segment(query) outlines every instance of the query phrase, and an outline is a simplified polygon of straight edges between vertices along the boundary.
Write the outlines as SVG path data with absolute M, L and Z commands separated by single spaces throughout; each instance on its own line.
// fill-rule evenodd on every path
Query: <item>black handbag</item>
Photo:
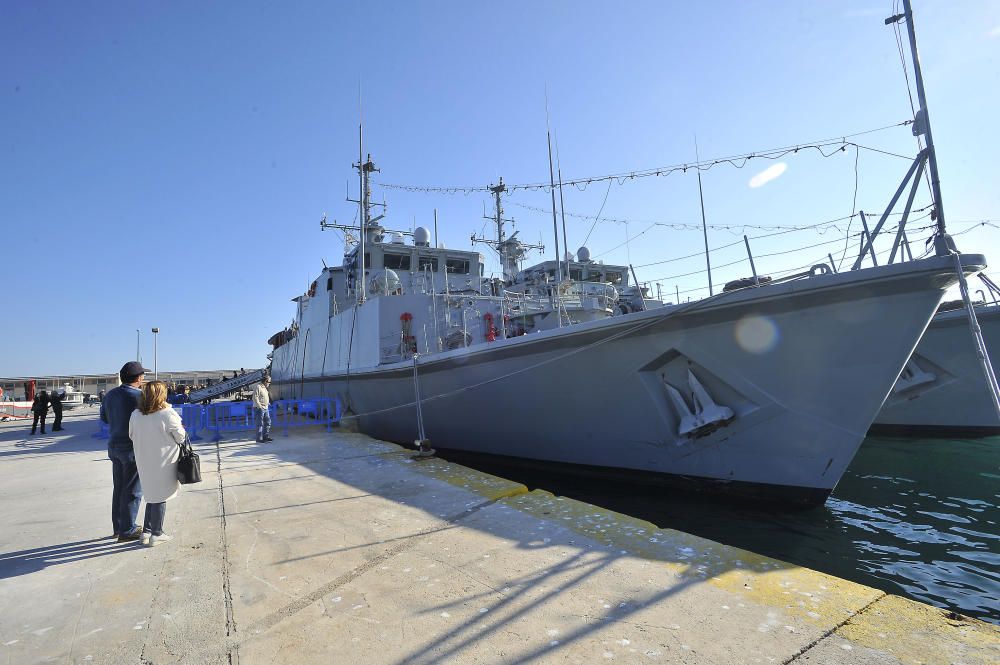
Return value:
M 189 438 L 185 438 L 184 442 L 180 445 L 180 453 L 177 465 L 177 475 L 178 481 L 182 484 L 191 484 L 201 482 L 202 478 L 200 468 L 200 456 L 192 450 Z

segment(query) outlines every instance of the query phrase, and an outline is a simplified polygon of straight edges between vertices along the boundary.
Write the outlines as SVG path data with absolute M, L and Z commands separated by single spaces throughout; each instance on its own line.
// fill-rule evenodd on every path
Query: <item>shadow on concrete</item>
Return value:
M 512 581 L 509 585 L 526 588 L 547 587 L 548 580 L 560 573 L 573 571 L 573 575 L 533 601 L 518 609 L 500 621 L 496 621 L 490 616 L 518 599 L 513 593 L 486 607 L 487 612 L 482 612 L 442 635 L 435 635 L 435 640 L 397 660 L 398 665 L 445 662 L 491 634 L 496 633 L 524 618 L 538 606 L 551 601 L 558 602 L 558 597 L 605 569 L 622 556 L 603 552 L 593 560 L 585 561 L 586 551 L 581 550 L 564 562 L 539 573 L 533 573 Z M 518 655 L 518 662 L 528 662 L 555 653 L 562 647 L 582 638 L 610 622 L 627 621 L 632 614 L 684 591 L 701 580 L 689 578 L 672 587 L 645 597 L 639 602 L 620 602 L 612 605 L 603 612 L 592 616 L 588 625 L 569 633 L 561 633 L 547 644 Z M 455 602 L 426 609 L 422 612 L 427 614 L 449 609 L 456 610 L 477 596 L 465 596 Z M 491 596 L 496 593 L 491 591 L 479 596 Z
M 363 496 L 376 495 L 421 510 L 443 524 L 428 530 L 344 548 L 326 550 L 277 562 L 284 563 L 333 555 L 347 550 L 391 544 L 396 555 L 431 535 L 457 528 L 486 530 L 490 537 L 504 539 L 525 552 L 552 548 L 572 552 L 562 562 L 506 581 L 504 593 L 490 588 L 479 594 L 464 595 L 450 603 L 422 610 L 428 614 L 456 608 L 473 600 L 482 603 L 483 611 L 445 633 L 436 635 L 397 661 L 399 665 L 443 662 L 462 657 L 463 652 L 490 634 L 506 629 L 542 605 L 559 606 L 561 597 L 618 562 L 638 557 L 675 565 L 679 571 L 671 586 L 632 596 L 625 602 L 613 602 L 587 618 L 587 625 L 518 656 L 519 663 L 551 655 L 612 622 L 637 621 L 633 614 L 730 570 L 762 574 L 796 566 L 757 561 L 751 556 L 738 560 L 716 554 L 722 547 L 708 540 L 700 543 L 716 552 L 710 555 L 685 553 L 698 538 L 657 529 L 664 547 L 642 547 L 641 555 L 613 543 L 572 528 L 571 524 L 553 515 L 551 525 L 560 535 L 544 539 L 503 520 L 486 522 L 474 519 L 477 512 L 496 503 L 485 498 L 475 507 L 450 516 L 441 516 L 439 503 L 430 492 L 392 480 L 393 474 L 382 471 L 386 466 L 409 462 L 409 451 L 387 452 L 377 449 L 368 455 L 340 457 L 325 449 L 323 432 L 302 432 L 295 442 L 264 447 L 258 444 L 220 443 L 223 475 L 298 465 L 356 489 Z M 298 601 L 283 607 L 252 626 L 264 630 L 306 607 L 308 598 L 330 591 L 328 583 Z M 496 613 L 512 603 L 524 604 L 502 619 Z M 446 460 L 421 461 L 414 472 L 431 465 L 449 465 Z M 272 510 L 292 509 L 298 506 L 275 505 Z M 524 593 L 530 593 L 533 599 L 524 603 Z M 645 542 L 652 533 L 647 533 L 639 539 Z M 203 460 L 211 454 L 205 446 Z M 249 512 L 268 512 L 269 508 Z
M 231 512 L 226 512 L 227 517 L 239 515 L 243 515 L 264 512 L 269 512 L 278 510 L 291 509 L 321 504 L 359 499 L 371 496 L 371 494 L 361 494 L 356 496 L 342 497 L 292 504 L 288 504 L 261 509 Z
M 45 434 L 39 433 L 31 434 L 31 421 L 10 421 L 0 424 L 0 459 L 27 456 L 34 458 L 45 455 L 91 451 L 107 451 L 107 440 L 94 438 L 90 436 L 97 430 L 96 413 L 85 413 L 80 417 L 65 418 L 63 422 L 63 431 L 51 432 L 51 416 L 48 421 Z
M 118 543 L 114 537 L 109 537 L 77 541 L 18 551 L 0 553 L 0 580 L 36 572 L 49 566 L 116 554 L 142 547 L 138 541 Z

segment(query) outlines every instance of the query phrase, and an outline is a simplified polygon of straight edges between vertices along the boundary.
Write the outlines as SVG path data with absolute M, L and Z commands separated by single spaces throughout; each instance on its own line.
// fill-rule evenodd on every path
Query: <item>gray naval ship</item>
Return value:
M 649 307 L 638 284 L 630 285 L 625 267 L 559 260 L 519 271 L 528 247 L 503 233 L 502 183 L 494 187 L 497 235 L 489 244 L 499 254 L 503 279 L 486 278 L 480 254 L 431 245 L 428 231 L 416 228 L 408 245 L 404 233 L 386 231 L 372 215 L 369 178 L 376 166 L 360 152 L 357 243 L 346 244 L 343 265 L 324 268 L 307 292 L 296 297 L 293 323 L 271 337 L 273 392 L 281 398 L 338 397 L 366 433 L 378 438 L 438 448 L 554 466 L 559 469 L 660 482 L 684 481 L 724 492 L 755 495 L 797 504 L 823 503 L 841 478 L 950 286 L 987 265 L 982 255 L 960 255 L 948 236 L 909 3 L 904 0 L 904 11 L 885 22 L 906 22 L 920 107 L 912 127 L 926 142 L 870 236 L 866 225 L 862 257 L 871 247 L 911 177 L 912 184 L 892 250 L 895 256 L 924 166 L 928 166 L 937 224 L 933 257 L 866 268 L 837 273 L 825 263 L 769 283 L 728 291 L 695 302 Z
M 487 278 L 480 253 L 433 246 L 426 229 L 417 228 L 409 244 L 404 233 L 386 231 L 371 213 L 369 174 L 376 169 L 370 158 L 355 165 L 362 179 L 357 243 L 348 246 L 341 266 L 325 267 L 306 292 L 293 298 L 297 310 L 290 326 L 271 337 L 273 391 L 281 398 L 336 397 L 355 415 L 362 432 L 402 444 L 430 437 L 435 448 L 553 464 L 564 470 L 627 476 L 652 481 L 684 481 L 726 492 L 747 493 L 797 504 L 822 503 L 838 482 L 957 273 L 952 254 L 836 274 L 825 264 L 758 288 L 739 289 L 690 303 L 648 307 L 624 267 L 577 260 L 561 280 L 552 280 L 548 264 L 517 270 L 528 249 L 514 237 L 504 237 L 500 195 L 496 195 L 497 238 L 490 244 L 500 255 L 504 279 Z M 961 255 L 963 271 L 978 272 L 986 265 L 982 255 Z
M 967 312 L 960 301 L 942 305 L 941 310 L 933 319 L 889 395 L 870 431 L 880 435 L 954 437 L 979 437 L 1000 435 L 1000 419 L 992 399 L 991 390 L 970 332 Z M 987 290 L 979 292 L 983 296 L 975 306 L 975 313 L 984 338 L 992 366 L 996 366 L 997 358 L 993 352 L 1000 347 L 1000 290 L 989 278 L 980 275 Z

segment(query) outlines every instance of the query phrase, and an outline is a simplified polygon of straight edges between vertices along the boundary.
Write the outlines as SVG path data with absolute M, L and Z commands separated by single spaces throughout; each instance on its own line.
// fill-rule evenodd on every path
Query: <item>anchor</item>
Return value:
M 679 435 L 694 438 L 703 437 L 728 424 L 735 419 L 735 414 L 730 408 L 716 404 L 708 392 L 689 368 L 688 373 L 688 381 L 691 392 L 694 409 L 690 409 L 679 391 L 666 381 L 665 374 L 662 378 L 669 397 L 680 418 L 680 424 L 678 430 Z
M 917 386 L 933 382 L 938 378 L 934 373 L 924 371 L 915 360 L 915 357 L 911 357 L 907 363 L 893 387 L 892 391 L 897 394 L 907 391 Z

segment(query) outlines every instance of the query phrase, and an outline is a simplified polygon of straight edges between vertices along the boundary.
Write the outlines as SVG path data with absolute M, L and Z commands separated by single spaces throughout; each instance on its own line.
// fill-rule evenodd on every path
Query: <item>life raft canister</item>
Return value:
M 417 352 L 417 348 L 416 337 L 411 334 L 411 323 L 414 316 L 408 312 L 404 312 L 400 315 L 401 327 L 402 346 L 405 350 L 412 354 Z
M 492 342 L 496 340 L 498 330 L 493 324 L 493 317 L 492 313 L 488 312 L 484 314 L 484 320 L 486 324 L 486 333 L 485 337 L 487 342 Z

